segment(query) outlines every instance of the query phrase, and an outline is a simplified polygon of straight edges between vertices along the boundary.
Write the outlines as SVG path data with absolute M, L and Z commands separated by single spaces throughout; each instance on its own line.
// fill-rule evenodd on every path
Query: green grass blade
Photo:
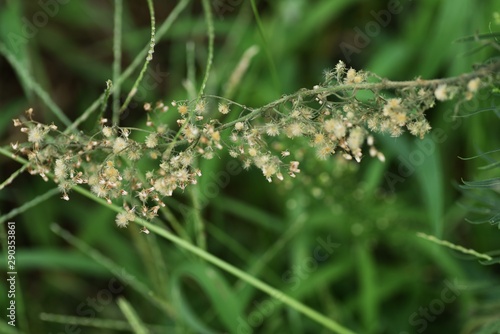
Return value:
M 135 334 L 148 334 L 149 332 L 142 322 L 137 313 L 126 299 L 122 297 L 119 297 L 117 303 L 128 322 L 131 326 Z
M 377 329 L 376 325 L 378 322 L 378 302 L 376 296 L 377 284 L 375 274 L 375 265 L 367 245 L 360 245 L 362 244 L 356 246 L 356 256 L 358 267 L 358 276 L 360 287 L 360 310 L 365 329 L 364 333 L 375 333 Z

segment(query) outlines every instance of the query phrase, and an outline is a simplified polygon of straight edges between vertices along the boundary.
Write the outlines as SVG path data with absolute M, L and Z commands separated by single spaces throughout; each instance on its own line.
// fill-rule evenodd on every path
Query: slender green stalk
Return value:
M 251 112 L 233 121 L 224 124 L 216 129 L 221 130 L 232 127 L 238 122 L 242 122 L 249 121 L 256 118 L 266 111 L 271 110 L 283 104 L 290 102 L 299 98 L 305 98 L 320 95 L 328 96 L 340 92 L 344 92 L 353 91 L 354 95 L 356 91 L 365 90 L 375 91 L 408 88 L 429 88 L 436 87 L 443 84 L 448 84 L 452 85 L 461 82 L 466 82 L 472 79 L 485 77 L 500 69 L 500 61 L 474 71 L 454 77 L 440 79 L 424 80 L 422 79 L 410 81 L 391 81 L 385 79 L 379 82 L 369 83 L 342 84 L 314 89 L 306 89 L 300 90 L 290 95 L 286 95 L 259 108 L 242 107 L 246 110 Z
M 142 322 L 137 313 L 128 301 L 124 297 L 119 297 L 117 303 L 123 313 L 131 326 L 135 334 L 145 334 L 149 333 L 149 332 Z
M 209 0 L 202 0 L 203 8 L 207 25 L 208 47 L 207 63 L 206 66 L 205 73 L 200 89 L 199 94 L 200 98 L 204 93 L 213 61 L 214 47 L 214 25 L 212 12 L 211 7 Z
M 123 0 L 115 0 L 114 23 L 113 46 L 113 52 L 114 56 L 113 65 L 113 89 L 112 122 L 114 126 L 118 126 L 119 122 L 120 106 L 120 93 L 121 83 L 119 80 L 121 69 L 122 47 L 121 49 L 122 31 L 123 1 Z
M 442 246 L 444 246 L 462 253 L 471 255 L 484 260 L 490 261 L 494 258 L 486 254 L 480 253 L 472 249 L 468 249 L 462 246 L 451 243 L 451 242 L 439 239 L 431 235 L 428 235 L 424 233 L 419 232 L 418 231 L 417 236 L 421 238 Z
M 9 176 L 5 181 L 0 184 L 0 190 L 4 189 L 7 185 L 11 184 L 13 180 L 23 172 L 25 171 L 28 166 L 29 165 L 23 165 L 23 166 Z
M 135 95 L 147 69 L 149 64 L 153 58 L 156 34 L 155 19 L 154 7 L 152 1 L 154 0 L 147 0 L 150 17 L 151 32 L 149 44 L 149 48 L 147 52 L 147 56 L 143 66 L 138 77 L 135 82 L 124 103 L 120 108 L 119 113 L 123 112 L 127 107 L 134 95 Z
M 279 81 L 277 72 L 273 57 L 272 56 L 267 39 L 265 35 L 262 23 L 257 8 L 255 1 L 256 0 L 251 0 L 250 2 L 257 24 L 259 32 L 263 41 L 264 46 L 270 67 L 271 72 L 275 86 L 276 87 L 279 92 L 280 90 L 280 81 Z
M 172 11 L 170 14 L 157 31 L 156 36 L 158 40 L 166 34 L 169 30 L 175 21 L 187 6 L 190 0 L 181 0 Z M 94 111 L 98 109 L 105 94 L 103 93 L 72 123 L 64 133 L 67 133 L 74 130 L 90 116 Z M 147 45 L 144 49 L 139 52 L 132 62 L 121 74 L 118 81 L 122 83 L 133 73 L 142 62 L 147 53 L 151 46 Z
M 55 195 L 60 193 L 58 189 L 55 188 L 48 191 L 43 194 L 38 196 L 18 207 L 5 214 L 0 217 L 0 224 L 2 224 L 16 216 L 23 213 L 28 210 L 37 205 L 54 196 Z

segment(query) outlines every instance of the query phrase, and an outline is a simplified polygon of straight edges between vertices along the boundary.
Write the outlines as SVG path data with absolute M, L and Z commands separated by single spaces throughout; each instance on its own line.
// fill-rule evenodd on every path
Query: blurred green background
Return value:
M 199 163 L 203 173 L 198 190 L 207 198 L 201 214 L 206 225 L 208 251 L 259 278 L 357 333 L 497 333 L 500 327 L 499 266 L 484 266 L 474 259 L 433 244 L 416 236 L 419 231 L 486 253 L 498 247 L 498 228 L 488 225 L 472 225 L 466 222 L 467 209 L 457 204 L 465 200 L 456 185 L 463 180 L 481 178 L 479 160 L 463 161 L 457 158 L 499 148 L 498 119 L 492 112 L 452 121 L 453 102 L 438 104 L 428 115 L 432 127 L 446 132 L 446 139 L 440 143 L 403 136 L 399 138 L 376 137 L 377 146 L 386 156 L 385 164 L 366 156 L 359 165 L 335 158 L 321 162 L 304 146 L 300 175 L 295 179 L 269 184 L 258 170 L 242 171 L 228 177 L 226 172 L 234 160 L 226 156 Z M 61 201 L 57 192 L 48 193 L 55 185 L 24 173 L 0 193 L 2 216 L 44 194 L 41 203 L 7 220 L 16 222 L 18 327 L 10 329 L 2 313 L 1 333 L 121 333 L 129 328 L 115 301 L 124 296 L 153 333 L 329 333 L 320 325 L 154 235 L 138 234 L 139 227 L 116 228 L 113 212 L 73 192 L 69 202 Z M 427 79 L 461 75 L 496 54 L 490 47 L 467 57 L 463 54 L 477 45 L 452 41 L 477 32 L 499 31 L 493 13 L 500 10 L 497 1 L 443 0 L 406 1 L 300 0 L 255 1 L 263 28 L 261 32 L 249 1 L 210 0 L 215 22 L 215 58 L 206 93 L 227 97 L 254 108 L 305 87 L 309 88 L 322 81 L 322 73 L 341 59 L 356 69 L 364 69 L 394 80 Z M 4 46 L 72 121 L 77 118 L 105 90 L 105 81 L 112 78 L 113 1 L 0 1 L 0 38 Z M 201 1 L 190 1 L 158 44 L 146 78 L 122 119 L 123 125 L 143 127 L 145 119 L 142 103 L 188 98 L 184 85 L 189 61 L 195 62 L 196 88 L 200 85 L 206 63 L 207 45 L 206 28 Z M 36 121 L 60 123 L 4 56 L 0 58 L 0 145 L 27 139 L 11 122 L 27 108 L 34 107 Z M 124 1 L 122 68 L 126 68 L 149 41 L 149 16 L 146 1 Z M 178 204 L 190 202 L 180 192 L 166 202 L 188 235 L 193 235 L 192 214 Z M 253 46 L 259 47 L 234 91 L 227 84 L 246 51 Z M 169 16 L 178 1 L 155 1 L 158 26 Z M 493 104 L 492 97 L 484 94 L 460 108 L 465 114 Z M 2 155 L 0 162 L 1 183 L 20 166 Z M 55 222 L 80 240 L 71 242 L 50 230 Z M 6 280 L 1 280 L 0 309 L 6 309 Z M 122 86 L 124 100 L 138 71 Z M 417 160 L 402 174 L 406 160 Z M 132 283 L 122 277 L 124 272 L 135 277 Z M 3 246 L 7 226 L 2 222 Z M 175 122 L 174 112 L 164 121 Z

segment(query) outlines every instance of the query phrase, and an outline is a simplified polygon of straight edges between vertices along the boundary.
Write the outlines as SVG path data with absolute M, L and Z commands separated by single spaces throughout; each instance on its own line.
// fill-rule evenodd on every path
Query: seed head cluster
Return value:
M 310 89 L 304 89 L 258 108 L 252 108 L 218 97 L 204 97 L 191 101 L 173 101 L 170 109 L 161 102 L 144 104 L 146 120 L 144 128 L 128 128 L 110 124 L 106 118 L 99 119 L 96 130 L 88 135 L 81 132 L 60 132 L 55 124 L 45 125 L 33 120 L 33 109 L 28 109 L 26 117 L 14 119 L 14 125 L 27 135 L 27 142 L 12 144 L 13 150 L 29 159 L 29 172 L 48 180 L 50 176 L 58 185 L 63 199 L 68 200 L 70 191 L 74 186 L 86 184 L 94 195 L 112 203 L 119 203 L 125 209 L 115 217 L 117 226 L 125 227 L 138 216 L 152 220 L 165 205 L 164 199 L 198 182 L 203 172 L 196 167 L 198 159 L 212 159 L 227 151 L 230 156 L 240 160 L 244 168 L 257 168 L 269 182 L 278 182 L 300 173 L 300 162 L 304 148 L 312 149 L 318 159 L 324 160 L 336 155 L 359 163 L 368 151 L 369 156 L 385 161 L 384 155 L 375 147 L 374 132 L 397 137 L 406 132 L 422 138 L 431 128 L 424 113 L 435 105 L 436 100 L 445 101 L 459 96 L 467 101 L 483 87 L 483 79 L 474 78 L 456 84 L 440 83 L 427 83 L 419 79 L 405 84 L 396 85 L 367 72 L 348 68 L 341 60 L 333 70 L 325 72 L 323 82 Z M 175 121 L 170 124 L 163 122 L 162 113 L 175 113 Z

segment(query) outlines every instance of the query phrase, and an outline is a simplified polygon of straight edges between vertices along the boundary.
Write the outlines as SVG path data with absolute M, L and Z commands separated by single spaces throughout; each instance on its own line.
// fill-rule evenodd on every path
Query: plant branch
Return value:
M 342 84 L 325 87 L 320 87 L 316 89 L 303 89 L 289 95 L 286 95 L 279 99 L 269 103 L 261 107 L 257 108 L 243 107 L 251 112 L 235 120 L 219 126 L 217 130 L 222 130 L 233 126 L 238 122 L 244 122 L 254 119 L 264 112 L 283 104 L 294 100 L 298 98 L 311 97 L 319 95 L 328 96 L 340 92 L 366 90 L 376 91 L 409 88 L 430 88 L 445 84 L 455 84 L 459 82 L 463 82 L 477 78 L 483 78 L 500 69 L 500 61 L 471 72 L 457 76 L 448 78 L 427 80 L 419 79 L 408 81 L 392 81 L 383 79 L 379 82 L 371 83 L 362 83 Z M 235 102 L 230 103 L 237 104 Z

